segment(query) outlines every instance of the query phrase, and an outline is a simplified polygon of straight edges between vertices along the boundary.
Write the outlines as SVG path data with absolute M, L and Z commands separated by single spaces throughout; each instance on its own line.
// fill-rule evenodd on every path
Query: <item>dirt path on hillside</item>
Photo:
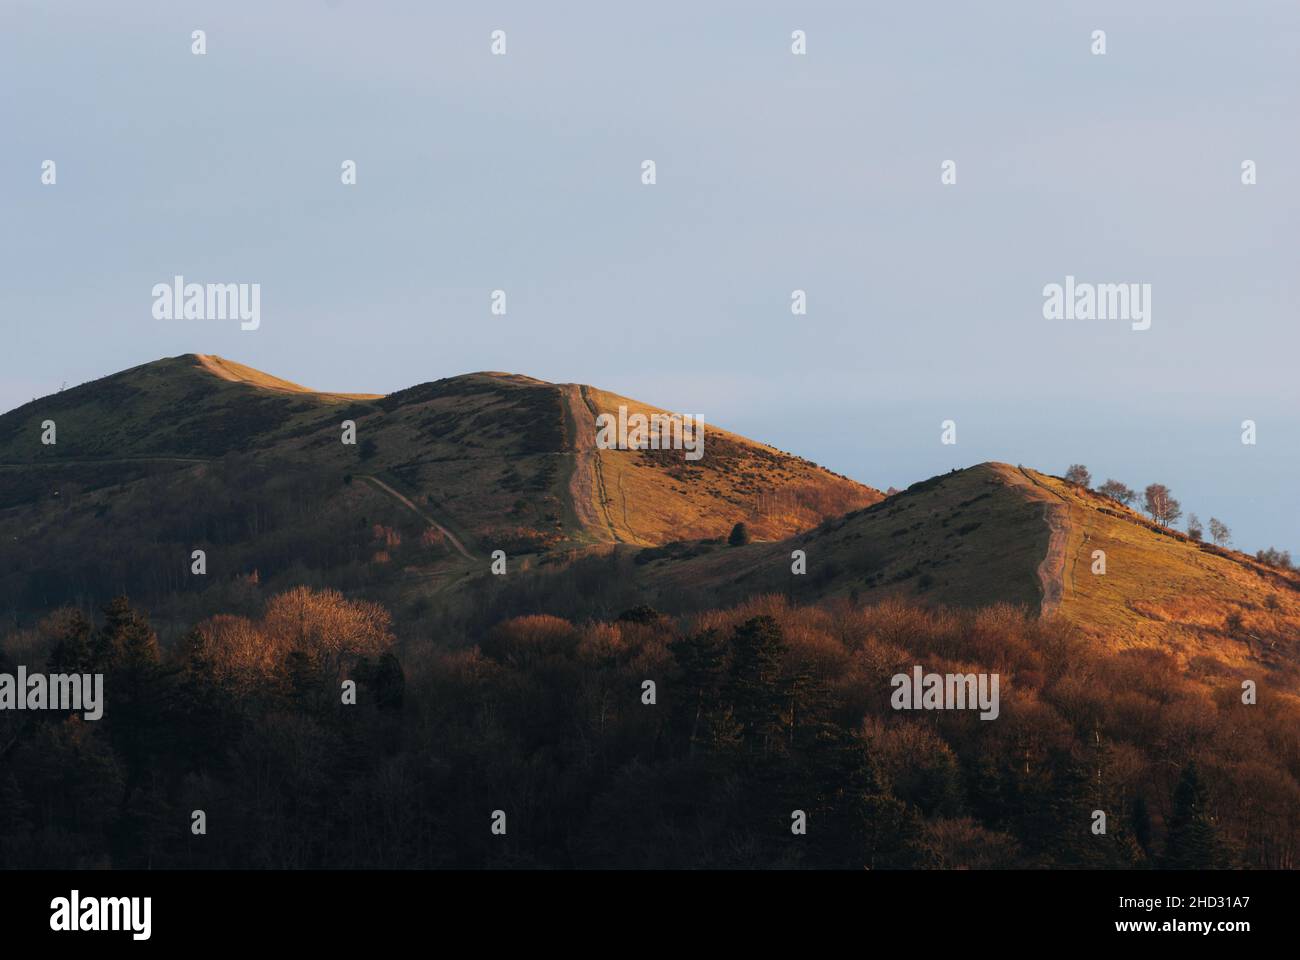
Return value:
M 1047 551 L 1037 570 L 1043 593 L 1039 616 L 1048 617 L 1058 612 L 1065 593 L 1065 556 L 1068 531 L 1065 523 L 1067 512 L 1063 507 L 1044 501 L 1044 519 L 1049 528 L 1049 541 Z
M 465 559 L 474 560 L 473 556 L 469 553 L 459 539 L 449 530 L 426 513 L 411 500 L 377 477 L 372 475 L 360 475 L 359 479 L 368 481 L 376 487 L 401 503 L 431 526 L 439 531 Z
M 583 386 L 565 383 L 562 388 L 572 429 L 574 467 L 570 481 L 570 495 L 577 518 L 584 528 L 593 531 L 604 528 L 614 542 L 622 542 L 610 517 L 602 466 L 596 445 L 595 409 Z
M 1049 540 L 1046 553 L 1039 565 L 1037 571 L 1043 596 L 1040 606 L 1040 616 L 1046 617 L 1056 613 L 1067 591 L 1067 575 L 1072 579 L 1072 570 L 1067 569 L 1066 558 L 1069 534 L 1068 521 L 1070 517 L 1070 506 L 1062 496 L 1037 481 L 1023 467 L 1019 470 L 1033 485 L 1035 489 L 1047 495 L 1042 500 L 1044 511 L 1044 519 L 1049 529 Z M 1072 583 L 1069 592 L 1073 594 Z

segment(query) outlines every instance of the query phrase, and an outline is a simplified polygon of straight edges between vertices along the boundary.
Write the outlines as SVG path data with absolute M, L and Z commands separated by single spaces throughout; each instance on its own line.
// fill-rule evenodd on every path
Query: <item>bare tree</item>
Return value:
M 1294 569 L 1289 551 L 1280 551 L 1272 547 L 1257 552 L 1256 559 L 1269 566 L 1287 569 Z
M 1086 489 L 1091 487 L 1092 479 L 1089 471 L 1085 465 L 1081 464 L 1072 464 L 1065 473 L 1064 478 L 1067 482 L 1082 487 Z
M 1231 532 L 1227 525 L 1217 518 L 1211 517 L 1209 523 L 1209 530 L 1211 538 L 1216 545 L 1221 546 L 1225 546 L 1231 542 Z
M 1125 506 L 1130 506 L 1135 500 L 1137 496 L 1136 492 L 1119 481 L 1113 479 L 1109 479 L 1098 488 L 1097 492 Z
M 1195 513 L 1191 513 L 1188 518 L 1186 528 L 1188 536 L 1195 540 L 1199 541 L 1203 539 L 1204 531 L 1200 521 Z
M 1181 516 L 1181 506 L 1172 496 L 1168 488 L 1162 484 L 1154 483 L 1147 486 L 1144 492 L 1144 509 L 1152 518 L 1155 522 L 1163 526 L 1172 526 Z

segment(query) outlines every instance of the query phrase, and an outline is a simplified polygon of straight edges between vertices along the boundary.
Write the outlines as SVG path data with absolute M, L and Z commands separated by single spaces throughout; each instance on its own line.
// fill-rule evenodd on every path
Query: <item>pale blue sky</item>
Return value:
M 1300 5 L 1293 2 L 934 3 L 596 2 L 74 2 L 0 1 L 1 408 L 165 355 L 211 351 L 316 387 L 383 392 L 462 372 L 491 368 L 586 383 L 696 414 L 883 488 L 993 458 L 1060 472 L 1074 459 L 1135 486 L 1165 481 L 1188 509 L 1227 520 L 1241 547 L 1300 547 L 1297 290 L 1300 202 Z M 261 282 L 262 328 L 242 333 L 236 322 L 153 320 L 150 288 L 178 272 L 197 282 Z M 1138 334 L 1121 321 L 1044 321 L 1041 289 L 1065 278 L 1153 284 L 1153 328 Z M 489 292 L 507 290 L 509 315 L 489 315 Z M 809 316 L 790 315 L 792 289 L 808 290 Z M 489 32 L 507 30 L 508 56 L 489 55 Z M 958 421 L 958 445 L 940 446 L 940 421 Z M 342 160 L 358 161 L 359 185 L 339 184 Z M 808 56 L 790 55 L 791 30 L 808 32 Z M 658 185 L 640 185 L 640 161 L 657 160 Z M 1089 54 L 1091 30 L 1107 30 L 1107 56 Z M 58 186 L 39 184 L 42 160 L 58 162 Z M 1241 160 L 1258 163 L 1259 185 L 1240 185 Z M 1244 418 L 1259 422 L 1257 447 L 1238 440 Z M 190 55 L 190 32 L 207 30 L 208 55 Z M 957 161 L 958 185 L 940 186 L 940 162 Z

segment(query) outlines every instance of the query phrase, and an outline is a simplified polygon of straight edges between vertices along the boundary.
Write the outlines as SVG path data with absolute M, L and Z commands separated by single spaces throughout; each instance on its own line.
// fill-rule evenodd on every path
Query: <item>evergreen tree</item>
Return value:
M 190 679 L 198 681 L 211 681 L 213 677 L 213 664 L 206 655 L 203 634 L 197 629 L 192 629 L 180 640 L 179 651 L 185 672 Z
M 1163 866 L 1168 869 L 1215 869 L 1225 867 L 1225 858 L 1218 836 L 1218 832 L 1208 809 L 1208 795 L 1194 760 L 1190 761 L 1184 769 L 1174 794 L 1173 810 L 1169 819 Z
M 1092 772 L 1087 759 L 1064 751 L 1052 758 L 1050 789 L 1047 796 L 1048 830 L 1043 851 L 1054 865 L 1073 867 L 1100 867 L 1106 859 L 1105 847 L 1110 845 L 1106 835 L 1092 833 L 1093 810 L 1106 808 L 1099 803 L 1092 780 Z M 1109 811 L 1107 830 L 1115 811 Z
M 785 650 L 784 638 L 780 627 L 774 618 L 765 615 L 748 620 L 737 627 L 732 640 L 733 653 L 729 681 L 729 692 L 748 752 L 767 753 L 779 747 L 788 697 L 782 681 L 782 666 Z
M 119 667 L 134 669 L 137 673 L 158 663 L 158 643 L 146 617 L 133 610 L 127 597 L 120 595 L 103 608 L 106 618 L 91 645 L 91 662 L 94 672 L 109 672 Z
M 112 745 L 126 770 L 125 790 L 122 802 L 124 808 L 160 758 L 176 741 L 177 730 L 167 719 L 172 704 L 171 673 L 160 666 L 158 640 L 145 615 L 135 611 L 126 596 L 118 596 L 104 608 L 105 620 L 91 644 L 91 660 L 96 672 L 105 673 L 105 715 Z
M 679 706 L 682 729 L 686 730 L 690 753 L 694 753 L 700 743 L 709 744 L 715 750 L 734 740 L 736 732 L 730 720 L 730 710 L 721 700 L 720 693 L 724 679 L 726 663 L 726 650 L 717 630 L 711 628 L 700 633 L 673 641 L 668 647 L 681 673 L 680 683 L 684 695 L 675 701 Z

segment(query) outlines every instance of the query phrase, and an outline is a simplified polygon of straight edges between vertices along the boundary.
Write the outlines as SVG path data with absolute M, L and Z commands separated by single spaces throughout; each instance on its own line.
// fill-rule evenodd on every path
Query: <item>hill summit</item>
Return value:
M 723 537 L 742 520 L 758 539 L 781 539 L 882 499 L 880 492 L 757 441 L 708 424 L 702 456 L 693 460 L 677 449 L 609 449 L 597 444 L 599 416 L 675 416 L 660 408 L 583 384 L 556 384 L 518 374 L 482 372 L 442 379 L 385 394 L 319 392 L 216 355 L 189 354 L 158 360 L 33 401 L 0 417 L 0 526 L 10 544 L 42 535 L 48 551 L 66 549 L 75 566 L 88 562 L 107 537 L 156 543 L 210 538 L 218 527 L 251 562 L 258 549 L 281 543 L 288 564 L 289 544 L 304 544 L 300 565 L 338 549 L 321 545 L 334 525 L 403 514 L 453 557 L 483 557 L 498 548 L 515 555 L 567 545 L 619 544 L 658 545 L 674 539 Z M 32 580 L 14 573 L 16 589 L 31 592 Z M 102 565 L 112 568 L 125 557 L 113 549 Z M 144 544 L 133 562 L 152 568 Z M 232 512 L 253 510 L 240 529 Z M 54 424 L 54 443 L 43 442 L 48 422 Z M 16 564 L 31 573 L 32 560 Z
M 1300 664 L 1300 575 L 1168 529 L 1098 493 L 1026 467 L 990 462 L 920 481 L 899 494 L 781 541 L 645 564 L 647 591 L 669 597 L 691 589 L 706 590 L 716 604 L 770 591 L 809 601 L 843 596 L 869 602 L 899 597 L 931 605 L 975 607 L 1004 602 L 1070 621 L 1112 648 L 1157 647 L 1189 660 L 1199 657 L 1237 666 L 1248 661 Z M 797 549 L 807 557 L 807 576 L 791 576 L 789 557 Z

